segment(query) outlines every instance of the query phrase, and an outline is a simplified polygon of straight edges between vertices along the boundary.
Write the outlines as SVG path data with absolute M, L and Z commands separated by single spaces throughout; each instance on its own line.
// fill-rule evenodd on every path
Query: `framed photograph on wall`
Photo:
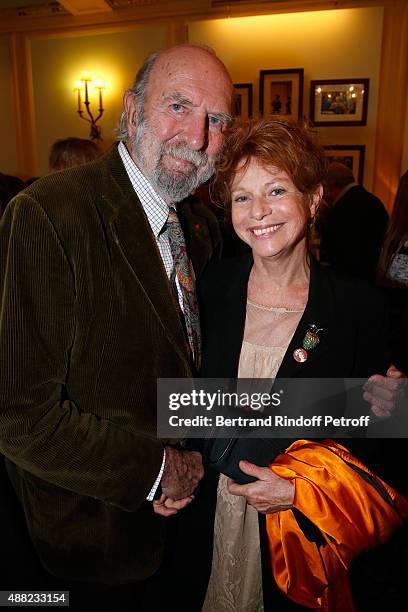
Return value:
M 345 125 L 349 126 L 366 125 L 367 121 L 368 96 L 369 92 L 369 79 L 364 78 L 362 79 L 313 80 L 311 81 L 310 94 L 310 116 L 311 120 L 315 126 L 334 126 Z
M 233 109 L 233 115 L 242 119 L 247 119 L 252 117 L 253 109 L 253 87 L 252 83 L 240 83 L 234 84 Z
M 329 160 L 329 162 L 338 162 L 343 164 L 352 170 L 355 179 L 359 184 L 363 185 L 364 173 L 365 145 L 327 145 L 323 147 L 325 151 L 325 155 Z
M 295 69 L 267 70 L 260 70 L 259 112 L 261 116 L 296 121 L 302 117 L 303 105 L 303 88 L 304 72 L 302 68 Z

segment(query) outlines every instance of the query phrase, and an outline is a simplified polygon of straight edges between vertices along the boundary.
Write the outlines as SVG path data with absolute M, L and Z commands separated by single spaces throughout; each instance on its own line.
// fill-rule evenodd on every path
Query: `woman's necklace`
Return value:
M 268 309 L 281 308 L 287 311 L 296 311 L 303 310 L 307 303 L 309 287 L 309 279 L 305 282 L 299 283 L 293 282 L 287 285 L 280 286 L 275 283 L 272 285 L 265 276 L 261 282 L 252 269 L 248 284 L 248 300 L 261 307 Z M 309 358 L 309 352 L 314 350 L 320 342 L 319 334 L 324 330 L 314 323 L 309 323 L 301 346 L 297 348 L 293 351 L 293 357 L 296 362 L 303 363 Z
M 272 285 L 265 279 L 261 281 L 251 272 L 248 284 L 248 299 L 255 303 L 265 307 L 282 308 L 289 310 L 302 310 L 306 304 L 308 296 L 309 283 L 307 282 L 283 286 Z

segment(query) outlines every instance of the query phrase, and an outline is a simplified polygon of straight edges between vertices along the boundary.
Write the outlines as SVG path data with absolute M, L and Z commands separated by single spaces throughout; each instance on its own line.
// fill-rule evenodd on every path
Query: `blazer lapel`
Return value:
M 311 258 L 310 269 L 310 281 L 307 305 L 286 352 L 280 368 L 277 374 L 278 378 L 307 377 L 312 376 L 321 359 L 324 359 L 329 347 L 333 324 L 334 303 L 330 284 L 324 271 L 315 260 Z M 219 315 L 213 323 L 217 328 L 217 337 L 222 338 L 222 342 L 217 343 L 217 354 L 210 357 L 216 364 L 217 375 L 221 377 L 237 377 L 240 352 L 243 339 L 246 315 L 247 291 L 248 280 L 253 263 L 252 254 L 236 259 L 236 269 L 231 272 L 226 284 L 217 288 L 220 299 L 217 305 L 217 311 Z M 302 343 L 310 324 L 314 324 L 323 329 L 319 334 L 320 342 L 315 349 L 309 351 L 307 361 L 303 363 L 297 363 L 293 356 L 294 349 L 302 347 Z
M 180 222 L 185 236 L 187 251 L 192 262 L 197 280 L 200 277 L 209 261 L 221 252 L 221 234 L 216 217 L 212 215 L 210 209 L 195 196 L 193 195 L 180 202 L 177 207 Z
M 253 263 L 252 256 L 245 256 L 242 260 L 237 260 L 236 277 L 223 288 L 224 294 L 221 306 L 222 310 L 220 320 L 222 327 L 222 339 L 223 337 L 222 349 L 223 353 L 221 358 L 222 366 L 225 371 L 225 376 L 237 377 L 239 360 L 244 333 L 245 322 L 246 318 L 247 292 L 248 280 Z
M 225 359 L 232 376 L 236 378 L 238 371 L 239 357 L 240 357 L 245 325 L 249 275 L 253 264 L 252 257 L 245 257 L 242 261 L 242 265 L 237 265 L 237 272 L 235 282 L 229 283 L 224 296 L 225 312 L 226 315 L 222 322 L 223 326 L 222 334 L 224 339 L 224 346 L 226 350 Z
M 303 377 L 310 376 L 314 369 L 316 362 L 323 358 L 329 347 L 330 331 L 330 315 L 333 311 L 333 298 L 328 281 L 324 272 L 313 258 L 311 258 L 310 265 L 310 281 L 307 305 L 291 341 L 286 352 L 277 376 L 281 378 L 288 378 L 296 376 Z M 316 347 L 308 352 L 308 356 L 306 361 L 302 363 L 297 362 L 292 355 L 297 348 L 302 348 L 303 339 L 311 324 L 323 329 L 319 334 L 320 342 Z
M 105 176 L 103 191 L 103 209 L 108 222 L 109 232 L 134 276 L 135 280 L 142 288 L 153 310 L 158 318 L 168 337 L 185 359 L 189 359 L 188 351 L 184 332 L 178 311 L 175 304 L 170 285 L 155 239 L 142 206 L 132 186 L 116 147 L 103 156 L 109 171 Z M 112 177 L 114 181 L 112 186 Z

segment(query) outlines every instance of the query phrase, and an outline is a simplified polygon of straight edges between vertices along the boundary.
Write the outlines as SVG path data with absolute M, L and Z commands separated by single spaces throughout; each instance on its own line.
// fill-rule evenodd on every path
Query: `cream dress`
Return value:
M 252 506 L 248 506 L 244 497 L 232 495 L 227 490 L 227 476 L 221 475 L 219 480 L 214 531 L 214 547 L 211 576 L 203 608 L 203 612 L 263 612 L 260 547 L 258 521 L 258 513 Z M 238 378 L 275 378 L 286 351 L 302 315 L 304 310 L 289 310 L 285 308 L 265 307 L 248 300 L 243 344 L 240 355 Z

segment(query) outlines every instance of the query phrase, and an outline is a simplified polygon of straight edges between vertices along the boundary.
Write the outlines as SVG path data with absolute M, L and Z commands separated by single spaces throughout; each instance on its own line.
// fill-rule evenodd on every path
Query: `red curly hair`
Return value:
M 286 172 L 299 192 L 310 198 L 325 179 L 327 164 L 323 151 L 315 142 L 311 130 L 303 126 L 273 119 L 261 119 L 235 123 L 228 129 L 222 155 L 211 188 L 211 192 L 217 202 L 230 209 L 231 203 L 231 185 L 238 168 L 241 170 L 247 166 L 251 159 L 256 159 L 259 164 L 266 166 L 274 166 Z

